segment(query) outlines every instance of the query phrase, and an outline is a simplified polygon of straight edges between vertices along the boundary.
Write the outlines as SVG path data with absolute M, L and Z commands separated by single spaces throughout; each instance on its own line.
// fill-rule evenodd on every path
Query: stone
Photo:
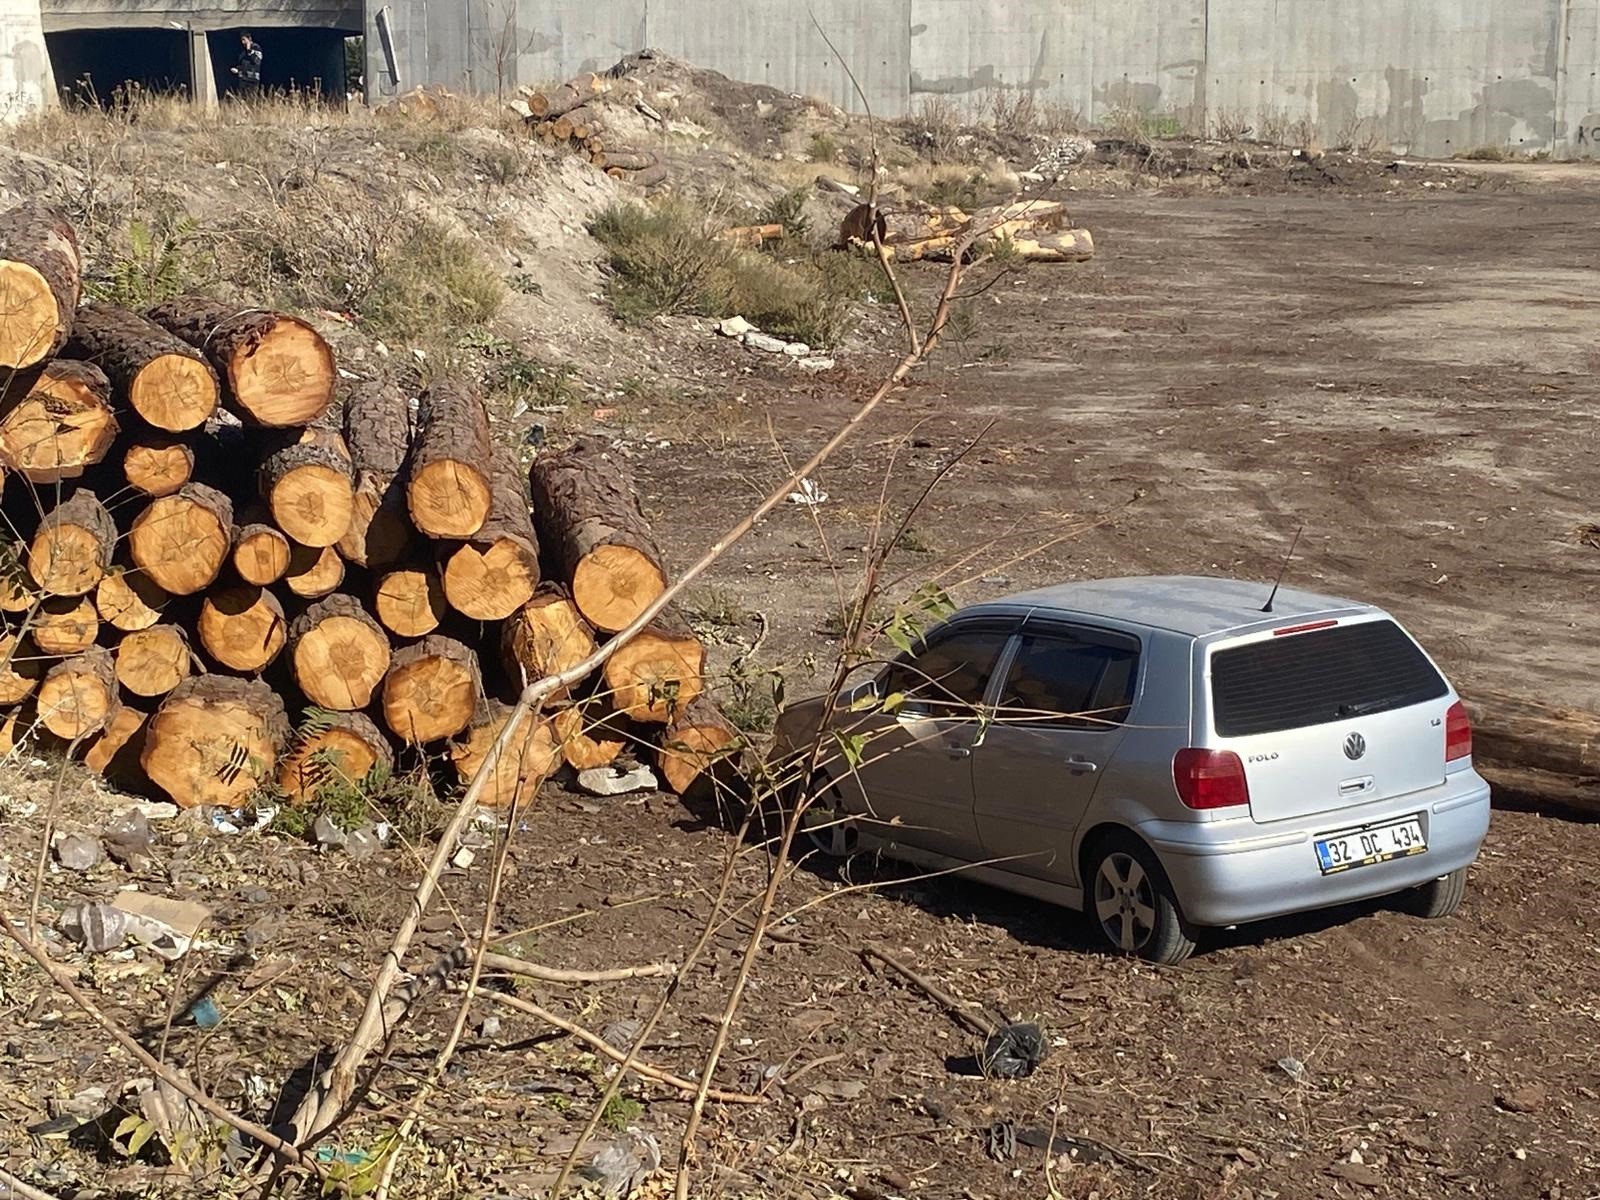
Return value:
M 755 331 L 755 327 L 742 316 L 735 316 L 718 321 L 714 326 L 715 332 L 723 337 L 738 338 Z
M 330 849 L 344 848 L 349 836 L 328 813 L 321 813 L 315 820 L 313 826 L 313 836 L 318 845 Z
M 797 366 L 808 371 L 819 372 L 835 369 L 836 363 L 835 358 L 824 356 L 812 356 L 798 358 Z
M 1518 1114 L 1532 1114 L 1538 1112 L 1545 1106 L 1547 1098 L 1543 1089 L 1535 1084 L 1502 1090 L 1495 1095 L 1495 1104 L 1505 1111 Z
M 640 766 L 625 772 L 610 767 L 594 768 L 580 772 L 577 777 L 578 786 L 596 796 L 616 796 L 633 792 L 658 790 L 659 784 L 656 776 L 648 767 Z
M 63 868 L 76 871 L 87 871 L 101 862 L 104 857 L 103 848 L 97 839 L 83 833 L 71 833 L 58 836 L 53 845 L 56 859 Z
M 811 353 L 811 348 L 808 344 L 801 342 L 789 342 L 784 347 L 784 353 L 791 357 L 798 359 L 809 357 Z
M 778 354 L 784 354 L 789 343 L 783 339 L 775 336 L 752 330 L 743 334 L 742 342 L 747 347 L 769 353 Z
M 102 834 L 107 852 L 113 860 L 133 870 L 138 870 L 150 861 L 151 833 L 148 817 L 137 808 L 132 808 L 112 818 L 102 830 Z

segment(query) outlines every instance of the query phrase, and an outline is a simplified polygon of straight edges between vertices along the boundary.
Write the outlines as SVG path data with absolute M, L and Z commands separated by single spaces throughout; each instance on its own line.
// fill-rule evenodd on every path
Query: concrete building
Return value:
M 53 94 L 53 83 L 37 0 L 0 0 L 0 124 L 13 119 L 48 102 Z

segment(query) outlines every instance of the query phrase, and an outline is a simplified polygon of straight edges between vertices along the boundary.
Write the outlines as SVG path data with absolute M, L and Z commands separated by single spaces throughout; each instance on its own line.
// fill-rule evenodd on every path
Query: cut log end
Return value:
M 9 706 L 19 704 L 33 694 L 39 682 L 43 665 L 36 649 L 29 638 L 10 631 L 2 631 L 0 635 L 0 705 Z
M 142 781 L 142 771 L 137 761 L 143 746 L 143 736 L 149 714 L 128 705 L 119 704 L 100 735 L 89 745 L 84 760 L 86 766 L 104 778 L 122 787 L 137 787 Z
M 175 625 L 157 624 L 147 629 L 126 634 L 115 649 L 115 672 L 118 683 L 135 695 L 148 698 L 163 696 L 171 692 L 191 673 L 192 657 L 188 643 L 182 631 Z
M 704 648 L 692 633 L 669 626 L 649 627 L 612 655 L 602 671 L 614 708 L 636 721 L 667 724 L 692 704 L 703 688 Z
M 730 763 L 742 745 L 742 737 L 709 699 L 702 695 L 677 716 L 662 732 L 657 758 L 658 770 L 664 783 L 677 795 L 686 795 L 704 777 L 715 773 L 719 764 Z
M 326 341 L 310 326 L 299 319 L 278 314 L 253 351 L 234 355 L 228 364 L 230 386 L 235 401 L 256 424 L 272 427 L 289 427 L 310 424 L 328 408 L 338 378 L 332 353 Z
M 573 575 L 572 588 L 574 598 L 584 616 L 599 629 L 613 633 L 626 627 L 665 591 L 667 583 L 663 570 L 647 553 L 629 545 L 610 543 L 597 546 L 579 561 Z
M 64 337 L 59 306 L 54 292 L 42 273 L 33 266 L 15 261 L 0 261 L 0 357 L 0 368 L 23 369 L 33 366 L 50 355 Z
M 103 461 L 120 429 L 110 404 L 110 383 L 97 367 L 69 360 L 57 360 L 47 365 L 20 399 L 9 404 L 0 420 L 0 458 L 34 483 L 49 483 L 81 476 L 85 468 Z
M 384 721 L 394 734 L 410 744 L 424 744 L 455 736 L 468 726 L 478 709 L 479 675 L 475 654 L 457 641 L 437 635 L 431 635 L 395 653 L 381 693 Z
M 94 605 L 85 597 L 53 597 L 43 601 L 35 614 L 30 632 L 38 649 L 47 655 L 68 656 L 80 654 L 94 645 L 99 631 L 99 618 Z
M 281 698 L 262 682 L 209 674 L 187 680 L 166 699 L 148 723 L 140 761 L 148 777 L 182 808 L 204 805 L 238 806 L 275 777 L 277 753 L 287 734 L 287 723 Z
M 444 569 L 443 588 L 451 606 L 471 619 L 483 621 L 501 621 L 516 613 L 533 595 L 539 579 L 537 557 L 528 546 L 510 537 L 487 544 L 467 543 L 458 548 L 449 556 Z
M 334 545 L 349 532 L 353 513 L 354 495 L 348 455 L 343 452 L 342 438 L 337 446 L 318 440 L 303 441 L 270 455 L 261 469 L 262 491 L 277 525 L 292 539 L 306 546 L 321 548 Z
M 313 606 L 295 622 L 291 630 L 293 673 L 303 692 L 315 704 L 333 711 L 351 711 L 366 708 L 389 668 L 391 659 L 390 642 L 375 620 L 366 614 L 352 596 L 338 595 Z
M 208 594 L 202 604 L 196 631 L 207 654 L 225 669 L 242 673 L 253 673 L 263 670 L 277 658 L 287 642 L 287 626 L 281 603 L 269 590 L 255 586 L 238 586 L 218 589 Z
M 172 495 L 191 479 L 195 462 L 193 448 L 180 441 L 149 438 L 140 440 L 127 448 L 123 460 L 124 476 L 131 487 L 153 498 Z
M 37 704 L 40 722 L 48 731 L 65 740 L 73 741 L 93 735 L 104 728 L 116 706 L 115 680 L 111 654 L 101 647 L 90 647 L 83 653 L 59 663 L 50 669 L 40 687 Z
M 144 629 L 161 621 L 162 611 L 171 597 L 137 568 L 113 567 L 97 586 L 95 601 L 100 618 L 116 629 L 128 632 Z
M 574 705 L 554 712 L 551 721 L 563 759 L 576 770 L 585 770 L 608 766 L 619 756 L 624 747 L 624 740 L 608 726 L 615 716 L 607 710 L 601 710 L 602 715 L 593 717 L 587 707 Z
M 198 428 L 213 415 L 218 403 L 217 380 L 205 362 L 186 354 L 163 354 L 152 359 L 135 374 L 128 388 L 128 404 L 152 427 L 171 432 L 182 432 Z
M 506 622 L 502 634 L 502 662 L 513 683 L 518 686 L 562 672 L 580 663 L 596 650 L 596 642 L 592 631 L 565 590 L 547 586 Z M 568 689 L 562 689 L 553 696 L 565 695 Z
M 133 561 L 162 589 L 174 595 L 191 595 L 208 587 L 217 577 L 231 550 L 232 506 L 225 496 L 210 487 L 191 483 L 174 495 L 155 499 L 135 521 L 127 539 Z
M 265 587 L 284 577 L 290 567 L 292 548 L 289 539 L 279 530 L 269 525 L 254 523 L 240 528 L 235 534 L 232 558 L 234 569 L 245 582 L 258 586 Z
M 358 712 L 337 712 L 312 710 L 280 761 L 277 784 L 291 805 L 299 807 L 313 801 L 324 788 L 348 788 L 360 785 L 376 767 L 392 768 L 393 756 L 388 741 L 368 717 Z
M 447 604 L 442 584 L 436 572 L 425 567 L 404 567 L 386 573 L 378 581 L 374 595 L 374 607 L 379 620 L 388 629 L 400 637 L 409 638 L 425 636 L 438 628 L 447 611 Z
M 491 491 L 488 481 L 481 470 L 453 460 L 441 459 L 419 466 L 412 474 L 407 487 L 408 508 L 414 525 L 425 534 L 437 538 L 466 538 L 477 532 L 487 518 L 491 502 Z
M 321 598 L 335 592 L 343 582 L 345 571 L 344 562 L 332 547 L 316 548 L 294 545 L 291 549 L 290 564 L 283 581 L 294 595 L 309 599 Z
M 561 751 L 549 721 L 529 715 L 524 716 L 485 779 L 477 802 L 484 807 L 503 810 L 513 806 L 524 807 L 532 802 L 542 782 L 562 761 Z M 508 721 L 511 709 L 501 703 L 489 703 L 474 717 L 465 737 L 451 747 L 450 755 L 462 785 L 469 785 L 484 767 L 489 751 Z
M 117 541 L 117 531 L 111 517 L 91 490 L 81 488 L 44 517 L 29 549 L 28 564 L 30 575 L 46 595 L 78 596 L 93 590 L 105 574 Z

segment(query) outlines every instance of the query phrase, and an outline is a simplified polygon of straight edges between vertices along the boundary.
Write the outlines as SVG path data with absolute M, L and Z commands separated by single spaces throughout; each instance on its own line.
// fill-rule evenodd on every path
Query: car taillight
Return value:
M 1238 754 L 1231 751 L 1187 748 L 1178 752 L 1173 762 L 1173 774 L 1177 792 L 1184 805 L 1194 810 L 1209 810 L 1249 804 L 1249 792 L 1243 764 Z
M 1448 764 L 1472 756 L 1472 729 L 1467 710 L 1463 702 L 1458 700 L 1448 711 L 1446 719 L 1445 759 Z

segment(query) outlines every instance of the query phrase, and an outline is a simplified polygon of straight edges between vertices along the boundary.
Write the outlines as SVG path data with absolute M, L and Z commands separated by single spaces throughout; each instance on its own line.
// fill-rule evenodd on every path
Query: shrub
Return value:
M 799 187 L 783 193 L 771 200 L 759 211 L 758 222 L 764 224 L 777 224 L 782 225 L 786 239 L 805 241 L 811 233 L 811 222 L 804 210 L 810 194 L 809 187 Z
M 441 327 L 481 324 L 493 319 L 504 299 L 504 285 L 496 272 L 481 258 L 472 243 L 453 234 L 431 220 L 419 219 L 384 259 L 363 302 L 354 306 L 374 333 L 403 341 L 434 333 Z
M 817 132 L 812 135 L 809 145 L 808 156 L 813 162 L 824 163 L 831 163 L 837 160 L 839 148 L 832 136 L 824 132 Z

